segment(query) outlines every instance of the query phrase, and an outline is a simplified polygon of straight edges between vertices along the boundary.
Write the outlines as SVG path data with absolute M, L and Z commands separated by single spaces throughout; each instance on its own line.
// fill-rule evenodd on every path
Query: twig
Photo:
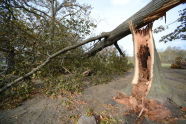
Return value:
M 72 74 L 67 68 L 63 67 L 64 70 L 70 74 Z
M 138 118 L 141 116 L 144 110 L 144 107 L 143 107 L 138 116 Z

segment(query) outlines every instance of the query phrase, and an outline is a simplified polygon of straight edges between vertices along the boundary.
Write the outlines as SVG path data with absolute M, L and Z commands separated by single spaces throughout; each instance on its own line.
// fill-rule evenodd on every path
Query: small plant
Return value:
M 179 56 L 175 58 L 175 61 L 172 65 L 171 63 L 171 68 L 176 69 L 181 69 L 185 67 L 186 66 L 185 62 L 186 64 L 186 61 L 184 61 L 183 57 Z
M 94 114 L 94 109 L 90 108 L 88 108 L 86 112 L 86 115 L 89 116 L 94 116 L 95 112 Z
M 99 124 L 116 124 L 121 123 L 120 120 L 117 119 L 104 113 L 102 113 L 99 118 L 100 118 L 99 122 L 101 123 Z

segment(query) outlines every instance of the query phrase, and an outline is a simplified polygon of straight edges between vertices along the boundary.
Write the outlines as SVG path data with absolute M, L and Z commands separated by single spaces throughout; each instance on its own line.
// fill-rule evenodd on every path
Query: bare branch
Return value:
M 16 5 L 12 7 L 15 7 L 15 8 L 21 8 L 24 9 L 25 11 L 27 11 L 36 15 L 38 15 L 38 16 L 45 18 L 48 17 L 51 18 L 48 14 L 45 12 L 44 11 L 40 10 L 28 4 L 25 0 L 23 0 L 21 4 L 18 3 L 17 2 L 15 2 L 15 0 L 14 0 L 14 4 Z M 30 8 L 32 9 L 35 10 L 35 11 L 31 11 L 29 8 Z M 37 12 L 39 12 L 42 13 L 43 15 L 39 14 Z M 25 6 L 27 6 L 26 8 Z M 36 13 L 35 11 L 37 11 Z M 25 5 L 24 5 L 25 4 Z M 28 7 L 28 8 L 27 8 Z M 44 15 L 44 16 L 43 16 Z M 46 16 L 46 17 L 45 17 Z

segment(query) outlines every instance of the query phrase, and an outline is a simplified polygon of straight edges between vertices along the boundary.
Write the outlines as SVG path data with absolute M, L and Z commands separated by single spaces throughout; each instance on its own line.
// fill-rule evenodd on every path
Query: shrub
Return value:
M 177 57 L 176 57 L 174 62 L 175 63 L 171 64 L 171 68 L 176 69 L 181 69 L 183 64 L 183 57 L 179 56 Z
M 59 90 L 63 89 L 72 92 L 79 92 L 83 90 L 85 88 L 93 85 L 102 84 L 109 81 L 116 76 L 117 76 L 124 73 L 132 66 L 128 64 L 128 61 L 126 57 L 124 57 L 118 56 L 116 51 L 113 51 L 106 54 L 99 54 L 95 56 L 88 58 L 84 59 L 80 57 L 75 57 L 68 59 L 64 59 L 62 63 L 60 59 L 57 59 L 41 71 L 40 76 L 41 77 L 46 79 L 47 78 L 46 84 L 47 94 L 57 93 Z M 90 74 L 85 75 L 86 72 Z

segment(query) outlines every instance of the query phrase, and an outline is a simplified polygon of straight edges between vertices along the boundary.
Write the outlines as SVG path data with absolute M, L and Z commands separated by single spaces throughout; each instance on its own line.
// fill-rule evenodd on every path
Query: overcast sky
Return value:
M 128 18 L 134 14 L 138 11 L 143 7 L 148 4 L 151 0 L 79 0 L 79 2 L 84 3 L 91 5 L 93 9 L 92 10 L 91 17 L 96 20 L 97 26 L 97 27 L 93 32 L 94 35 L 98 34 L 102 32 L 107 32 L 112 30 Z M 174 46 L 179 47 L 182 49 L 186 49 L 186 42 L 184 41 L 178 40 L 166 43 L 160 43 L 159 40 L 163 35 L 167 34 L 172 31 L 178 26 L 178 22 L 171 24 L 173 22 L 177 19 L 179 14 L 178 11 L 183 9 L 184 7 L 185 9 L 186 4 L 182 4 L 174 8 L 167 12 L 166 19 L 167 20 L 166 24 L 164 19 L 160 19 L 154 22 L 153 28 L 155 28 L 159 26 L 159 25 L 166 25 L 170 24 L 172 25 L 169 25 L 169 29 L 161 33 L 155 34 L 154 35 L 156 47 L 159 50 L 164 50 L 169 46 L 173 47 Z M 122 50 L 126 51 L 127 55 L 131 56 L 132 54 L 133 56 L 133 48 L 132 37 L 133 36 L 129 35 L 128 36 L 120 40 L 118 43 L 122 49 Z

